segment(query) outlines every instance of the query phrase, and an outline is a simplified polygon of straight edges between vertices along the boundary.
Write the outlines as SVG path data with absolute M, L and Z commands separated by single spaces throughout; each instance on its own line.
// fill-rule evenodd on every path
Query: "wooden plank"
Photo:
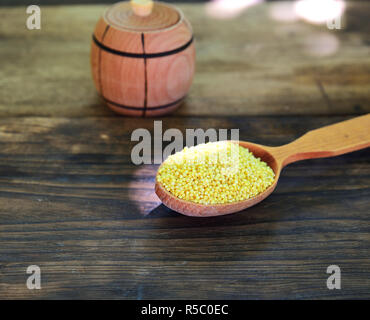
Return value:
M 130 152 L 135 143 L 130 141 L 132 130 L 142 127 L 153 131 L 153 120 L 143 119 L 132 120 L 116 117 L 94 117 L 74 119 L 35 117 L 0 118 L 0 298 L 64 298 L 193 299 L 202 298 L 223 299 L 236 298 L 370 298 L 370 225 L 369 221 L 370 167 L 370 151 L 364 150 L 335 158 L 304 161 L 290 165 L 283 171 L 277 190 L 267 199 L 258 205 L 238 214 L 208 219 L 190 218 L 175 213 L 161 205 L 153 190 L 156 165 L 133 166 L 130 159 Z M 186 128 L 240 128 L 241 139 L 272 145 L 287 143 L 307 131 L 324 125 L 343 120 L 348 117 L 300 116 L 271 117 L 176 117 L 166 118 L 163 124 L 164 128 L 179 128 L 183 133 Z M 30 291 L 26 287 L 26 267 L 32 264 L 40 265 L 42 272 L 42 289 Z M 333 264 L 340 265 L 342 272 L 342 290 L 328 290 L 326 286 L 326 268 Z
M 370 52 L 368 41 L 370 23 L 366 13 L 370 11 L 370 4 L 354 2 L 348 5 L 345 28 L 341 30 L 329 30 L 324 26 L 313 26 L 300 21 L 285 23 L 273 20 L 270 14 L 276 4 L 265 4 L 254 6 L 235 19 L 227 20 L 217 20 L 206 15 L 202 4 L 179 5 L 193 25 L 197 49 L 197 69 L 194 83 L 186 103 L 176 114 L 181 115 L 213 115 L 342 114 L 357 114 L 370 111 L 369 94 L 370 68 Z M 24 7 L 0 8 L 0 116 L 58 116 L 79 117 L 112 115 L 97 97 L 91 78 L 89 62 L 90 40 L 96 22 L 106 6 L 60 6 L 54 7 L 42 6 L 42 30 L 29 31 L 24 27 L 26 15 Z

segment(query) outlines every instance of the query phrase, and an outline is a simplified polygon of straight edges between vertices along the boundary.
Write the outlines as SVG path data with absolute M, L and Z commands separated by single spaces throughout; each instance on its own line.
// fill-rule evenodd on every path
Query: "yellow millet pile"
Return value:
M 168 191 L 180 199 L 202 204 L 220 204 L 246 200 L 255 196 L 267 189 L 273 183 L 275 175 L 272 169 L 264 162 L 254 156 L 249 150 L 231 142 L 224 141 L 204 144 L 189 148 L 185 147 L 182 151 L 168 157 L 159 169 L 157 176 L 157 181 Z

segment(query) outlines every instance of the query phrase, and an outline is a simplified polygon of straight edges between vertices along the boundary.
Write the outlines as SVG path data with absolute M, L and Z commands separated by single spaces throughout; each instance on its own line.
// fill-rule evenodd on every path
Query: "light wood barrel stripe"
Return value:
M 92 38 L 94 42 L 97 46 L 103 50 L 113 54 L 125 57 L 134 58 L 140 58 L 147 59 L 158 58 L 176 54 L 185 50 L 193 43 L 194 39 L 193 35 L 190 40 L 182 46 L 172 50 L 163 52 L 155 53 L 133 53 L 122 51 L 116 50 L 107 46 L 102 43 L 96 38 L 94 34 L 93 34 Z
M 148 84 L 147 65 L 147 59 L 148 58 L 144 57 L 144 92 L 144 106 L 143 115 L 141 116 L 145 117 L 147 108 L 148 96 Z M 146 54 L 145 49 L 145 38 L 144 33 L 141 34 L 142 46 L 143 53 L 144 55 Z
M 159 106 L 149 107 L 141 107 L 129 106 L 121 104 L 118 103 L 110 100 L 101 95 L 101 97 L 105 102 L 113 105 L 120 108 L 124 109 L 142 111 L 147 110 L 149 111 L 163 109 L 169 108 L 183 101 L 186 97 L 186 96 L 183 97 L 177 100 L 167 104 Z
M 99 50 L 98 70 L 98 75 L 99 73 L 98 79 L 99 83 L 100 93 L 103 94 L 103 91 L 101 77 L 101 54 L 102 50 Z M 110 27 L 111 26 L 107 25 L 102 36 L 102 42 L 103 42 L 106 35 Z

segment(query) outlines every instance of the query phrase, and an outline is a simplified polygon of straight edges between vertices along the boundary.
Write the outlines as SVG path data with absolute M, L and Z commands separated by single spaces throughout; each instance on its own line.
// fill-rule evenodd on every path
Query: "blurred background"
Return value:
M 325 23 L 329 20 L 342 16 L 346 8 L 346 2 L 353 2 L 356 0 L 291 0 L 289 1 L 278 1 L 281 3 L 287 3 L 287 6 L 281 5 L 273 10 L 272 17 L 282 21 L 293 21 L 298 19 L 302 19 L 315 24 L 321 24 Z M 181 3 L 205 3 L 206 13 L 210 16 L 216 18 L 225 18 L 223 19 L 234 18 L 250 7 L 265 2 L 277 2 L 277 0 L 167 0 L 164 2 Z M 100 0 L 31 0 L 0 0 L 0 6 L 21 6 L 34 4 L 39 5 L 57 5 L 80 4 L 108 4 L 120 1 Z M 293 3 L 293 9 L 287 7 Z
M 283 5 L 274 10 L 273 14 L 277 20 L 286 21 L 296 20 L 296 18 L 300 18 L 312 23 L 317 24 L 325 23 L 329 20 L 341 16 L 344 12 L 346 8 L 346 2 L 353 2 L 356 0 L 291 0 L 289 1 L 278 1 L 285 3 L 294 3 L 293 11 Z M 164 2 L 175 3 L 205 3 L 207 15 L 217 18 L 232 18 L 238 15 L 250 7 L 265 2 L 277 2 L 277 0 L 167 0 Z M 110 4 L 120 1 L 100 0 L 31 0 L 0 0 L 0 6 L 22 6 L 34 4 L 39 5 L 57 5 L 80 4 Z
M 55 5 L 80 4 L 99 4 L 120 2 L 117 0 L 118 1 L 100 0 L 30 0 L 0 0 L 0 5 L 6 6 L 27 5 L 33 4 L 46 5 Z M 180 2 L 185 3 L 204 2 L 208 2 L 205 0 L 171 0 L 167 1 L 167 0 L 163 2 Z
M 115 1 L 107 0 L 0 0 L 0 5 L 6 6 L 27 5 L 33 4 L 46 5 L 52 5 L 81 4 L 95 4 L 112 3 L 119 2 L 119 0 Z M 165 0 L 164 2 L 176 3 L 177 2 L 187 3 L 206 2 L 213 2 L 210 0 Z M 237 4 L 246 3 L 261 2 L 257 0 L 227 0 L 225 1 L 219 1 L 221 2 L 225 2 Z M 267 2 L 272 2 L 278 0 L 264 0 Z M 351 2 L 356 1 L 362 1 L 360 0 L 346 0 Z M 319 2 L 325 2 L 325 0 L 319 0 Z M 369 0 L 364 0 L 365 2 Z M 213 1 L 214 3 L 218 1 Z M 291 0 L 289 1 L 295 1 Z

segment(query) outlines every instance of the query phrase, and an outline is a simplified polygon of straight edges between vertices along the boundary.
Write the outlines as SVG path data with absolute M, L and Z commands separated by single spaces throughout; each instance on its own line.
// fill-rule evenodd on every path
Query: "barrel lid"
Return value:
M 125 1 L 126 2 L 119 2 L 108 8 L 104 15 L 104 18 L 109 25 L 118 29 L 122 29 L 128 31 L 144 32 L 157 31 L 169 28 L 177 24 L 181 19 L 181 14 L 175 7 L 156 1 L 154 3 L 153 9 L 150 15 L 145 17 L 139 16 L 134 13 L 129 2 Z

